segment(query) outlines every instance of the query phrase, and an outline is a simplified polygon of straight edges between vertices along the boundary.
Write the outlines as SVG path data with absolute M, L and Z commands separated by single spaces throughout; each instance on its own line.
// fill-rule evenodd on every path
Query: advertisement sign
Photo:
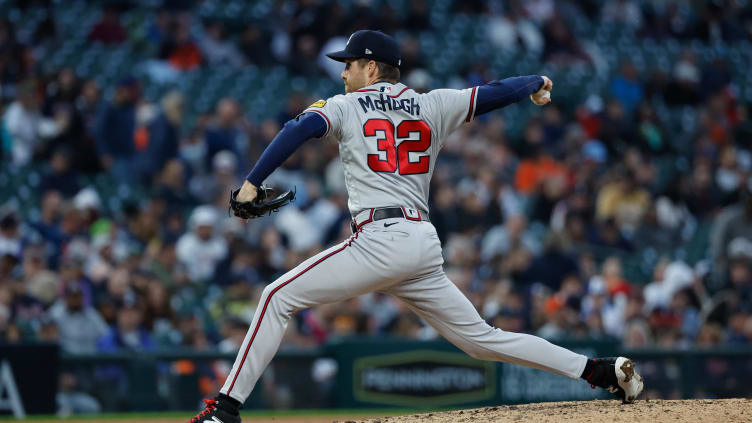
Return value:
M 541 370 L 512 365 L 505 365 L 501 378 L 501 399 L 503 403 L 523 403 L 545 401 L 558 401 L 591 400 L 595 398 L 609 398 L 609 394 L 600 389 L 593 390 L 589 385 L 578 379 L 576 380 L 563 377 Z M 574 351 L 589 357 L 598 356 L 597 352 L 591 348 L 575 348 Z
M 389 354 L 367 356 L 355 360 L 353 374 L 355 399 L 364 402 L 403 406 L 415 406 L 417 402 L 422 406 L 438 407 L 461 403 L 485 401 L 492 398 L 496 393 L 496 363 L 477 361 L 462 353 L 427 350 L 418 350 Z
M 20 419 L 24 414 L 54 413 L 56 409 L 55 399 L 59 370 L 58 345 L 35 344 L 33 345 L 3 345 L 0 349 L 0 415 L 12 414 Z
M 431 342 L 395 339 L 351 338 L 329 344 L 328 353 L 338 364 L 335 386 L 335 406 L 343 408 L 372 407 L 407 407 L 412 408 L 467 407 L 530 402 L 602 398 L 609 396 L 601 390 L 592 390 L 587 383 L 546 372 L 506 363 L 481 361 L 472 358 L 448 342 L 441 340 Z M 590 357 L 613 355 L 614 344 L 608 342 L 570 342 L 566 347 Z

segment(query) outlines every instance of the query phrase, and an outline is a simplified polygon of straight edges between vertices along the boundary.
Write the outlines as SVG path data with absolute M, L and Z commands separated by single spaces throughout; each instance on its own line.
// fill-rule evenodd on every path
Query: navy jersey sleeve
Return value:
M 288 158 L 307 140 L 311 138 L 324 136 L 328 129 L 328 124 L 323 115 L 315 113 L 303 113 L 296 118 L 287 122 L 282 129 L 275 137 L 262 154 L 258 161 L 246 178 L 250 182 L 255 186 L 260 186 L 267 177 Z
M 536 75 L 523 76 L 507 78 L 499 81 L 492 81 L 484 85 L 478 87 L 477 94 L 477 100 L 475 108 L 475 115 L 483 114 L 519 101 L 538 91 L 542 86 L 544 82 L 543 77 Z

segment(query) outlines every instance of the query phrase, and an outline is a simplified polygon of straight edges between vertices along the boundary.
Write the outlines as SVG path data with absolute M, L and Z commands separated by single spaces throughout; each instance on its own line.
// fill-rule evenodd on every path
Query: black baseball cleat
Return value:
M 205 399 L 204 401 L 206 405 L 202 411 L 191 419 L 190 419 L 188 423 L 241 423 L 241 419 L 238 412 L 238 409 L 227 401 L 218 396 L 210 400 Z
M 597 386 L 606 390 L 621 399 L 623 403 L 632 403 L 643 390 L 644 385 L 642 377 L 636 372 L 634 362 L 628 358 L 622 357 L 609 357 L 607 358 L 599 358 L 593 359 L 594 366 L 591 372 L 585 378 L 594 389 Z

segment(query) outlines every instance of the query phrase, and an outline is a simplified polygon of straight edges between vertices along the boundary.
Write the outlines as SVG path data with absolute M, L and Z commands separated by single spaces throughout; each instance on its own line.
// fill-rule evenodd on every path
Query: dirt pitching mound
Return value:
M 564 422 L 607 422 L 611 423 L 622 422 L 628 423 L 647 422 L 651 423 L 668 422 L 752 422 L 752 399 L 734 399 L 712 400 L 639 400 L 633 404 L 623 405 L 618 401 L 593 400 L 595 401 L 539 403 L 520 405 L 487 407 L 485 408 L 398 416 L 356 421 L 372 423 L 437 423 L 450 422 L 485 423 L 530 422 L 541 423 Z

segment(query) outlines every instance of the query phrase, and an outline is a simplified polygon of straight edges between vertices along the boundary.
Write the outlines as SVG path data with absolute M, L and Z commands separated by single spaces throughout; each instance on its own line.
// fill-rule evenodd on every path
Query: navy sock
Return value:
M 238 410 L 242 404 L 235 399 L 227 395 L 220 393 L 217 397 L 218 403 L 223 410 L 237 414 Z
M 595 364 L 593 360 L 592 359 L 588 359 L 586 363 L 585 367 L 580 377 L 583 379 L 587 380 L 591 377 L 593 373 L 595 368 Z

